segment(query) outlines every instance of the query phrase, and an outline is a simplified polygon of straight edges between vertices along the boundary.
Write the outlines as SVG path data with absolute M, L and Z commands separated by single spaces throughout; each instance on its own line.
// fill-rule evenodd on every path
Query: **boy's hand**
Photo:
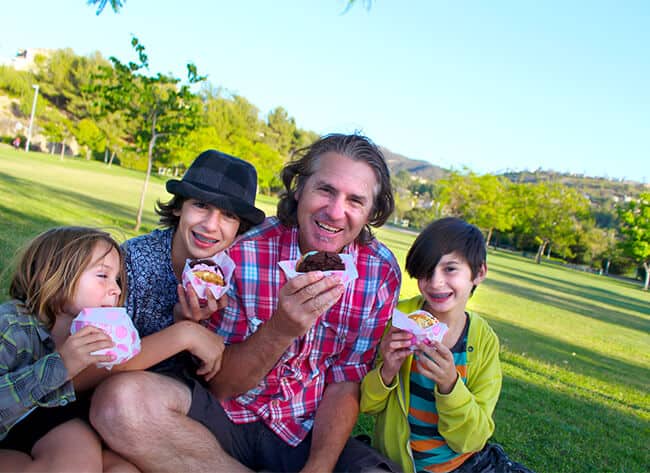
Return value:
M 228 299 L 227 295 L 223 295 L 220 299 L 216 300 L 211 291 L 206 291 L 207 301 L 202 304 L 191 285 L 188 284 L 186 289 L 179 283 L 177 290 L 179 301 L 174 307 L 173 312 L 175 321 L 185 320 L 189 320 L 197 322 L 208 319 L 215 312 L 225 307 L 228 303 Z
M 114 361 L 115 355 L 91 355 L 92 352 L 103 349 L 112 348 L 114 344 L 110 336 L 100 329 L 93 326 L 89 325 L 84 327 L 74 334 L 69 336 L 58 350 L 68 374 L 68 379 L 72 379 L 91 364 Z
M 206 381 L 210 381 L 218 372 L 221 367 L 222 357 L 225 346 L 223 338 L 207 328 L 200 325 L 190 325 L 191 331 L 188 336 L 189 337 L 188 350 L 201 361 L 201 365 L 197 371 L 196 375 L 203 376 Z
M 389 386 L 398 372 L 403 362 L 411 352 L 409 348 L 412 344 L 412 334 L 408 332 L 392 326 L 382 339 L 380 346 L 380 350 L 383 360 L 383 364 L 380 370 L 381 377 L 385 385 Z
M 437 341 L 429 343 L 422 343 L 418 345 L 418 361 L 420 372 L 426 377 L 436 382 L 438 390 L 441 394 L 447 394 L 451 392 L 457 380 L 458 376 L 452 353 L 449 348 Z

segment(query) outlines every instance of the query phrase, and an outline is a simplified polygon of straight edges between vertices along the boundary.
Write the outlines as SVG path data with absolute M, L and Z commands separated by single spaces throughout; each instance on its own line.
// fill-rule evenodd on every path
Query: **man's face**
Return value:
M 303 253 L 314 250 L 337 252 L 357 238 L 368 221 L 373 207 L 378 185 L 377 179 L 371 167 L 363 161 L 356 161 L 338 153 L 328 152 L 320 157 L 316 170 L 296 193 L 300 251 Z

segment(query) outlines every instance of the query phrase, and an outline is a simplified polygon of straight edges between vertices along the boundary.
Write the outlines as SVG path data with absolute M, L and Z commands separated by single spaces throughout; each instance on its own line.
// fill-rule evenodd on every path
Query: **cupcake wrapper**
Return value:
M 230 286 L 230 282 L 236 266 L 233 261 L 226 253 L 222 252 L 209 259 L 216 263 L 221 269 L 224 275 L 225 286 L 220 286 L 203 280 L 194 275 L 193 270 L 189 265 L 190 259 L 186 260 L 182 276 L 182 282 L 184 289 L 189 283 L 196 293 L 200 301 L 205 301 L 207 298 L 207 291 L 211 291 L 215 298 L 218 299 L 225 294 Z
M 358 272 L 355 265 L 353 256 L 348 254 L 339 254 L 339 255 L 345 266 L 345 270 L 339 271 L 323 271 L 323 274 L 328 275 L 336 275 L 340 278 L 342 283 L 346 287 L 353 281 L 358 278 Z M 286 260 L 278 262 L 278 264 L 285 274 L 288 279 L 292 279 L 301 274 L 305 274 L 306 273 L 297 272 L 295 268 L 299 260 L 300 259 L 294 260 Z
M 72 322 L 70 330 L 71 335 L 75 333 L 87 325 L 92 325 L 99 328 L 111 336 L 115 346 L 109 349 L 100 350 L 90 353 L 94 355 L 114 354 L 116 357 L 114 361 L 97 363 L 97 367 L 109 369 L 128 360 L 139 353 L 141 348 L 140 337 L 131 319 L 128 315 L 125 308 L 87 308 L 82 310 Z
M 409 318 L 408 315 L 396 309 L 393 312 L 392 321 L 392 325 L 397 328 L 410 332 L 416 337 L 416 342 L 420 343 L 426 340 L 441 342 L 448 329 L 447 325 L 443 322 L 439 322 L 427 328 L 422 328 L 414 321 Z M 412 345 L 411 349 L 413 350 L 414 346 Z

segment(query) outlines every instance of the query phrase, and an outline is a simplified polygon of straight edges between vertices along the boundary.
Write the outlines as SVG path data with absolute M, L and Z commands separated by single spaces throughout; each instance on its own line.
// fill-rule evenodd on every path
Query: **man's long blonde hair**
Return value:
M 92 228 L 68 226 L 53 228 L 39 235 L 26 245 L 19 254 L 14 275 L 11 281 L 9 291 L 10 296 L 22 303 L 26 312 L 36 317 L 50 329 L 54 324 L 55 317 L 64 312 L 65 307 L 74 297 L 80 276 L 90 263 L 95 245 L 101 242 L 107 245 L 106 255 L 113 249 L 117 250 L 120 260 L 118 283 L 122 291 L 117 304 L 121 306 L 124 302 L 126 291 L 124 286 L 126 281 L 122 253 L 119 245 L 108 232 Z

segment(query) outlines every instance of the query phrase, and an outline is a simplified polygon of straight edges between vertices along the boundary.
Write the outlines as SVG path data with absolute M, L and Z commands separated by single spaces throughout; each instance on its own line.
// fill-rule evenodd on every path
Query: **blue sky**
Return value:
M 152 72 L 170 72 L 184 78 L 186 62 L 194 62 L 213 84 L 243 95 L 265 113 L 277 106 L 283 106 L 301 127 L 321 133 L 362 131 L 376 142 L 402 155 L 459 170 L 465 167 L 478 173 L 539 168 L 650 182 L 650 2 L 644 0 L 606 1 L 419 1 L 375 0 L 368 11 L 359 3 L 343 16 L 345 0 L 228 1 L 218 0 L 129 0 L 117 16 L 109 8 L 100 16 L 82 0 L 23 0 L 4 3 L 0 33 L 0 58 L 7 58 L 23 47 L 71 48 L 80 55 L 97 50 L 107 57 L 113 55 L 125 62 L 136 58 L 130 47 L 131 32 L 146 46 Z

